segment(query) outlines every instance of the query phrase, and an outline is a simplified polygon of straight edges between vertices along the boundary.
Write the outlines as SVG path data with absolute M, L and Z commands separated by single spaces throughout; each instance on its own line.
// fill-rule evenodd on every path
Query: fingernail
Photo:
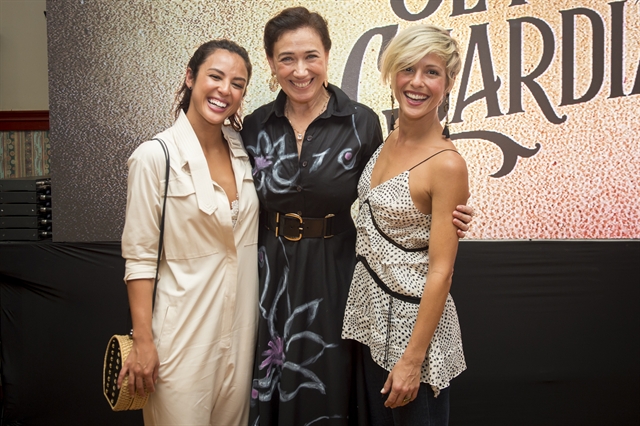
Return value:
M 380 393 L 384 393 L 384 389 L 383 387 L 380 391 Z

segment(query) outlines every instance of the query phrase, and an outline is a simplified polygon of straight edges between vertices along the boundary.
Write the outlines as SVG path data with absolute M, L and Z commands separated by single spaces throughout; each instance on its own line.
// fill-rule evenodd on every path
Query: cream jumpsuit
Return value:
M 165 141 L 169 148 L 171 165 L 165 220 L 164 251 L 159 270 L 159 279 L 152 324 L 153 334 L 160 362 L 159 375 L 156 388 L 144 410 L 144 425 L 247 425 L 252 367 L 255 346 L 258 301 L 257 242 L 259 202 L 255 192 L 250 163 L 239 134 L 227 126 L 223 126 L 223 133 L 229 145 L 239 198 L 239 212 L 236 224 L 233 228 L 228 198 L 222 188 L 211 180 L 200 144 L 186 116 L 182 113 L 173 126 L 157 136 Z M 153 278 L 155 273 L 161 204 L 164 190 L 165 157 L 158 141 L 147 141 L 139 146 L 128 160 L 129 169 L 126 220 L 122 238 L 122 252 L 126 262 L 125 280 Z

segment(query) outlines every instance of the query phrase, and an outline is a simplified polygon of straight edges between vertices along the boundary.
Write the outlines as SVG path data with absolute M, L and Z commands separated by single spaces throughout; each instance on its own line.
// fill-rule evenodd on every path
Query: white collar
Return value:
M 200 143 L 191 124 L 183 111 L 181 110 L 177 119 L 171 129 L 174 134 L 174 140 L 177 147 L 185 161 L 189 164 L 189 168 L 194 186 L 199 209 L 210 216 L 216 210 L 215 193 L 206 159 Z

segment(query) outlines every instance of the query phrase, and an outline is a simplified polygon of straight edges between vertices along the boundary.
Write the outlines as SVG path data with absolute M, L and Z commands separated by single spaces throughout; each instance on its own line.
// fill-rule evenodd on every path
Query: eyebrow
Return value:
M 428 64 L 424 66 L 424 68 L 429 69 L 435 69 L 443 71 L 445 68 L 442 67 L 436 64 Z
M 212 67 L 207 70 L 208 71 L 214 71 L 224 76 L 225 75 L 226 75 L 222 70 Z M 233 80 L 240 80 L 246 83 L 247 79 L 243 77 L 234 77 Z
M 288 52 L 288 51 L 286 52 L 281 52 L 278 56 L 278 58 L 282 58 L 280 57 L 288 55 L 293 55 L 296 53 L 292 52 Z M 317 49 L 314 49 L 303 52 L 306 54 L 313 53 L 321 54 L 320 53 Z

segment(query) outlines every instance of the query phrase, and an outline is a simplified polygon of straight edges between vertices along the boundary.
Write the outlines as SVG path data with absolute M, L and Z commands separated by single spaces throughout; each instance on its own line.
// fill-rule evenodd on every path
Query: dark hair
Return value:
M 273 57 L 273 51 L 275 43 L 280 39 L 284 33 L 302 28 L 309 27 L 317 32 L 326 51 L 329 52 L 331 47 L 331 41 L 326 20 L 320 14 L 310 11 L 303 7 L 294 7 L 282 10 L 279 14 L 269 20 L 265 26 L 264 35 L 264 47 L 267 57 Z
M 195 82 L 200 67 L 216 50 L 223 49 L 240 56 L 244 61 L 247 71 L 247 87 L 252 76 L 252 67 L 248 53 L 243 47 L 232 41 L 227 39 L 217 39 L 205 43 L 198 47 L 188 63 L 188 67 L 192 73 L 192 77 Z M 187 87 L 186 77 L 176 95 L 174 115 L 177 120 L 181 110 L 186 113 L 189 107 L 191 96 L 191 90 Z M 229 119 L 232 127 L 238 132 L 242 128 L 240 110 L 233 114 Z

